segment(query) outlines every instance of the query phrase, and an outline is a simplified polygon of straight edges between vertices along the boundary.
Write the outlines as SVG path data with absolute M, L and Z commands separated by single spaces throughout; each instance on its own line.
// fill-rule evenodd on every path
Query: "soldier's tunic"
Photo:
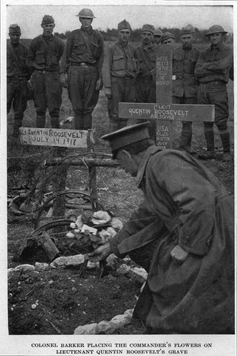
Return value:
M 27 106 L 27 82 L 30 76 L 30 72 L 28 67 L 26 64 L 26 60 L 29 48 L 26 46 L 20 43 L 16 45 L 9 43 L 7 46 L 7 113 L 9 113 L 12 105 L 13 105 L 14 117 L 13 136 L 18 137 L 19 129 L 22 125 L 23 116 Z
M 129 42 L 125 47 L 121 41 L 117 41 L 115 44 L 109 45 L 106 49 L 105 53 L 105 57 L 103 69 L 103 76 L 104 88 L 111 88 L 111 97 L 108 101 L 108 109 L 111 126 L 113 126 L 114 130 L 119 129 L 126 126 L 127 120 L 125 119 L 119 119 L 118 106 L 118 102 L 135 102 L 135 85 L 134 80 L 136 73 L 136 64 L 134 56 L 135 49 Z
M 234 333 L 234 199 L 212 173 L 197 160 L 183 151 L 168 149 L 161 151 L 155 146 L 150 146 L 147 150 L 145 156 L 139 166 L 137 177 L 139 188 L 143 191 L 145 200 L 138 210 L 134 212 L 124 227 L 110 242 L 112 252 L 122 258 L 129 254 L 132 259 L 148 270 L 148 280 L 135 308 L 134 317 L 141 319 L 152 332 L 157 333 L 212 334 Z M 178 244 L 189 253 L 187 259 L 181 264 L 175 263 L 170 255 L 171 250 Z
M 198 83 L 196 78 L 194 74 L 195 67 L 199 56 L 199 51 L 193 47 L 187 48 L 187 49 L 181 47 L 174 49 L 173 54 L 172 68 L 173 78 L 172 84 L 173 102 L 175 104 L 197 104 L 197 97 Z M 186 148 L 191 147 L 192 131 L 192 122 L 182 122 L 182 130 L 180 144 L 180 148 Z
M 229 74 L 233 61 L 233 53 L 231 48 L 226 46 L 222 42 L 216 47 L 211 46 L 200 54 L 195 70 L 195 74 L 199 82 L 198 93 L 198 104 L 215 104 L 215 123 L 219 130 L 224 152 L 230 152 L 230 140 L 227 123 L 229 114 L 228 99 L 227 87 L 226 86 L 229 80 Z M 204 122 L 204 130 L 207 143 L 207 149 L 214 152 L 214 143 L 213 122 Z
M 137 74 L 135 83 L 136 93 L 136 102 L 145 103 L 156 103 L 156 59 L 155 46 L 153 42 L 146 46 L 142 45 L 136 48 L 135 57 L 137 61 Z M 155 139 L 156 135 L 156 122 L 153 120 L 151 120 L 150 123 L 149 131 L 151 138 Z
M 98 79 L 102 77 L 102 69 L 104 54 L 104 43 L 103 38 L 99 31 L 95 30 L 90 25 L 89 29 L 81 28 L 71 32 L 67 41 L 65 53 L 61 66 L 60 72 L 63 73 L 68 72 L 69 80 L 69 97 L 71 101 L 75 116 L 75 128 L 79 130 L 87 129 L 91 129 L 92 125 L 92 113 L 98 101 L 99 95 L 99 90 L 96 90 L 96 84 Z
M 41 35 L 33 39 L 31 43 L 27 60 L 28 65 L 32 68 L 33 73 L 31 79 L 33 90 L 33 95 L 34 103 L 37 115 L 37 127 L 45 127 L 45 120 L 46 110 L 48 109 L 51 119 L 51 126 L 54 128 L 59 128 L 59 119 L 60 109 L 62 102 L 62 87 L 61 87 L 59 70 L 60 68 L 59 63 L 64 51 L 64 42 L 53 35 L 48 37 Z

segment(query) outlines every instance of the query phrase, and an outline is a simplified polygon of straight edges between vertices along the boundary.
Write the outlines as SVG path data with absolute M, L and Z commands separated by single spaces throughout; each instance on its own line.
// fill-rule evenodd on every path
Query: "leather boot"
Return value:
M 110 120 L 109 125 L 109 126 L 108 132 L 111 133 L 109 132 L 113 132 L 117 130 L 118 130 L 118 123 L 113 120 L 114 121 Z
M 86 113 L 88 114 L 84 114 L 84 128 L 82 129 L 87 130 L 92 129 L 92 113 Z
M 214 131 L 213 127 L 204 127 L 204 133 L 206 141 L 207 147 L 207 151 L 203 153 L 198 155 L 199 158 L 202 159 L 206 160 L 211 159 L 216 159 L 216 156 L 214 146 Z
M 232 157 L 230 151 L 230 133 L 228 132 L 224 133 L 220 133 L 220 137 L 222 142 L 223 150 L 223 156 L 222 161 L 227 162 L 232 161 Z
M 36 122 L 37 129 L 38 128 L 44 128 L 45 126 L 45 116 L 41 116 L 37 115 Z
M 74 119 L 75 125 L 75 129 L 78 130 L 84 130 L 84 122 L 83 115 L 81 114 L 77 114 L 75 113 Z
M 191 149 L 192 131 L 192 127 L 190 123 L 189 122 L 187 123 L 183 123 L 181 135 L 180 140 L 179 147 L 181 150 L 185 150 L 189 152 Z
M 51 120 L 51 127 L 57 129 L 59 128 L 59 117 L 52 117 Z
M 12 136 L 16 138 L 18 138 L 19 134 L 19 129 L 22 125 L 22 119 L 15 118 L 14 121 L 13 128 L 13 132 Z

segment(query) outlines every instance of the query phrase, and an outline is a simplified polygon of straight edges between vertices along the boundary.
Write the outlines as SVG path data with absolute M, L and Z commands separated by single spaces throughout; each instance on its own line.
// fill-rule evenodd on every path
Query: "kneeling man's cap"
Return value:
M 149 122 L 143 122 L 145 123 L 138 124 L 131 126 L 127 126 L 122 128 L 118 130 L 102 136 L 101 138 L 105 140 L 108 140 L 110 144 L 112 152 L 117 151 L 122 148 L 129 145 L 130 144 L 138 142 L 150 138 L 149 132 L 148 130 Z

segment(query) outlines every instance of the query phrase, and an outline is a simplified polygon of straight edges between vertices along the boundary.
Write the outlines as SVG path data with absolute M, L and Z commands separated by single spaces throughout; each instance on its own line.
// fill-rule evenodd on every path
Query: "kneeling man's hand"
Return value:
M 177 263 L 177 264 L 181 264 L 187 259 L 188 253 L 184 250 L 178 245 L 176 246 L 172 249 L 172 250 L 170 254 L 173 259 L 173 261 Z

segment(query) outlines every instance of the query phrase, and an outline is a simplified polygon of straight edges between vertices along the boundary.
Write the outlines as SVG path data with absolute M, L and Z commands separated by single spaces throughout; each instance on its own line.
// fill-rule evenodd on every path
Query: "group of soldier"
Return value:
M 233 53 L 231 48 L 224 45 L 223 40 L 226 33 L 222 26 L 217 25 L 211 26 L 206 34 L 212 45 L 202 52 L 192 46 L 195 39 L 195 30 L 191 24 L 181 29 L 181 45 L 177 46 L 174 35 L 169 32 L 162 33 L 161 29 L 155 29 L 153 25 L 144 24 L 141 31 L 141 43 L 137 48 L 129 43 L 132 31 L 131 25 L 125 20 L 118 23 L 118 40 L 105 47 L 103 38 L 100 32 L 92 28 L 92 22 L 95 16 L 90 9 L 84 8 L 77 14 L 82 27 L 71 32 L 67 40 L 66 44 L 52 33 L 56 23 L 51 15 L 44 15 L 41 25 L 43 33 L 32 40 L 29 48 L 20 42 L 21 30 L 17 24 L 11 25 L 9 29 L 10 42 L 7 47 L 7 110 L 8 114 L 13 104 L 14 114 L 13 137 L 18 137 L 27 103 L 30 86 L 32 87 L 34 104 L 36 112 L 36 127 L 44 128 L 47 108 L 50 116 L 52 128 L 59 128 L 59 117 L 62 100 L 62 88 L 66 86 L 73 110 L 76 130 L 87 130 L 92 128 L 92 114 L 99 98 L 99 93 L 103 86 L 108 102 L 109 126 L 110 132 L 126 126 L 127 120 L 119 118 L 118 102 L 156 103 L 156 48 L 162 44 L 168 44 L 172 46 L 172 54 L 173 62 L 172 67 L 173 75 L 172 79 L 173 103 L 178 104 L 215 104 L 215 123 L 219 131 L 223 149 L 223 160 L 228 161 L 232 159 L 230 151 L 230 134 L 228 128 L 228 95 L 226 85 L 230 77 L 233 81 Z M 214 129 L 214 122 L 206 122 L 203 127 L 208 150 L 199 158 L 208 159 L 215 159 Z M 191 147 L 192 131 L 192 122 L 183 122 L 179 148 L 194 154 Z M 154 120 L 150 122 L 149 131 L 151 138 L 155 140 L 156 132 L 156 125 Z

